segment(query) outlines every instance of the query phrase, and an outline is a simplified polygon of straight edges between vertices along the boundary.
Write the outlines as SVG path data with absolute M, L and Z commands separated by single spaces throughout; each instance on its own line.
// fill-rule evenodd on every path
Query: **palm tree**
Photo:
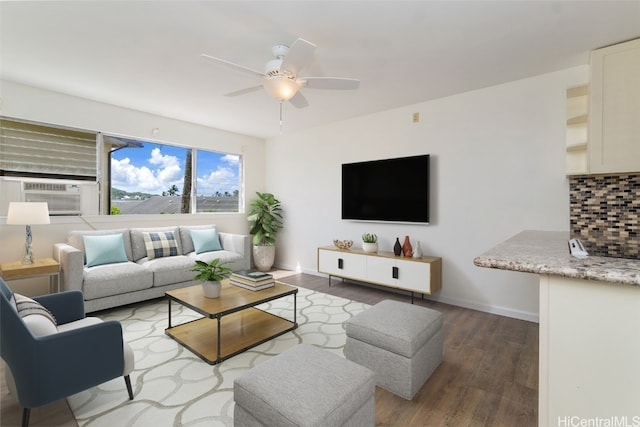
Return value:
M 185 170 L 183 187 L 181 203 L 181 213 L 190 213 L 190 203 L 192 184 L 192 150 L 188 149 L 186 153 L 185 166 Z
M 169 196 L 173 196 L 177 195 L 179 190 L 177 186 L 174 184 L 168 189 L 167 193 Z

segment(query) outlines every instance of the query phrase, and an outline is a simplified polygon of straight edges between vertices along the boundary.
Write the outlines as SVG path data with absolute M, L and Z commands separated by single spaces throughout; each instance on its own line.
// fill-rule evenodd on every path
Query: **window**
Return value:
M 9 176 L 87 180 L 95 181 L 97 172 L 96 153 L 96 133 L 47 126 L 1 118 L 0 123 L 0 176 Z
M 239 212 L 240 156 L 198 149 L 193 149 L 135 140 L 104 136 L 105 146 L 110 151 L 110 210 L 112 214 L 168 214 L 198 212 Z
M 196 171 L 197 180 L 196 183 L 197 192 L 196 205 L 197 212 L 239 212 L 240 162 L 240 156 L 201 150 L 197 150 Z
M 74 200 L 80 198 L 79 208 L 72 214 L 170 214 L 204 212 L 239 212 L 242 186 L 242 156 L 233 154 L 106 135 L 89 131 L 64 128 L 0 117 L 0 212 L 4 212 L 11 201 L 22 201 L 29 190 L 26 184 L 39 186 L 63 183 L 74 190 Z M 46 190 L 50 205 L 61 200 L 62 195 Z M 66 210 L 61 215 L 70 215 Z

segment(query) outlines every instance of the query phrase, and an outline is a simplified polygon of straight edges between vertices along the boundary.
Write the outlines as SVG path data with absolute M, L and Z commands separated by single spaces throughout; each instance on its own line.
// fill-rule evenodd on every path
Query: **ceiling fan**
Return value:
M 346 90 L 353 90 L 358 88 L 360 83 L 358 79 L 331 77 L 300 77 L 299 72 L 310 63 L 313 58 L 316 45 L 303 39 L 299 38 L 289 47 L 284 45 L 277 45 L 272 48 L 272 52 L 275 58 L 267 62 L 264 73 L 259 71 L 218 58 L 203 53 L 201 56 L 217 63 L 254 76 L 263 79 L 262 84 L 232 92 L 224 95 L 230 97 L 242 95 L 264 89 L 273 97 L 281 102 L 288 101 L 297 108 L 307 107 L 309 103 L 299 90 L 303 87 L 317 89 Z

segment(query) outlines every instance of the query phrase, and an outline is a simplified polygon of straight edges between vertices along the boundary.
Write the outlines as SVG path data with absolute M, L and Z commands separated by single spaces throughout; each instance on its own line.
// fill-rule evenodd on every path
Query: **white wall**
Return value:
M 258 138 L 236 134 L 181 121 L 114 106 L 2 80 L 0 88 L 2 116 L 33 121 L 154 141 L 207 149 L 243 155 L 245 170 L 245 194 L 250 198 L 258 191 L 264 191 L 264 140 Z M 52 217 L 52 225 L 36 225 L 32 227 L 34 236 L 33 249 L 37 257 L 51 257 L 53 243 L 66 241 L 67 232 L 71 230 L 94 228 L 109 228 L 133 226 L 148 226 L 168 224 L 193 224 L 216 223 L 221 231 L 242 234 L 248 234 L 248 224 L 244 213 L 234 214 L 159 215 L 144 215 L 88 217 Z M 20 260 L 25 231 L 23 226 L 5 226 L 6 218 L 0 218 L 0 262 Z M 23 293 L 33 295 L 45 288 L 46 281 L 30 281 L 25 282 Z M 156 136 L 152 132 L 154 127 L 160 129 Z
M 549 74 L 328 125 L 305 131 L 287 134 L 268 140 L 266 146 L 266 188 L 282 201 L 285 212 L 285 228 L 279 236 L 276 264 L 285 268 L 299 268 L 306 273 L 317 274 L 317 246 L 330 245 L 334 238 L 351 239 L 359 246 L 361 233 L 374 232 L 379 236 L 380 249 L 390 251 L 396 237 L 410 236 L 412 242 L 420 240 L 424 254 L 443 257 L 443 290 L 432 298 L 444 302 L 530 320 L 538 319 L 538 281 L 535 275 L 485 269 L 473 266 L 474 257 L 524 229 L 569 230 L 568 181 L 565 176 L 565 88 L 588 82 L 588 66 L 581 66 Z M 340 219 L 341 163 L 412 155 L 431 154 L 431 225 L 409 225 L 344 221 Z M 420 112 L 420 122 L 415 124 L 411 121 L 413 112 Z M 391 177 L 400 185 L 409 185 L 399 177 Z

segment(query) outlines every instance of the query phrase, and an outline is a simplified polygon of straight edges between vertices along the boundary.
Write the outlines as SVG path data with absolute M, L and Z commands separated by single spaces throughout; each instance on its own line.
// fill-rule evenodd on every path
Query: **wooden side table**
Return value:
M 20 261 L 16 261 L 0 263 L 0 275 L 5 281 L 28 278 L 45 276 L 49 276 L 49 289 L 50 293 L 56 292 L 60 292 L 60 264 L 52 258 L 34 259 L 33 264 L 24 264 Z

